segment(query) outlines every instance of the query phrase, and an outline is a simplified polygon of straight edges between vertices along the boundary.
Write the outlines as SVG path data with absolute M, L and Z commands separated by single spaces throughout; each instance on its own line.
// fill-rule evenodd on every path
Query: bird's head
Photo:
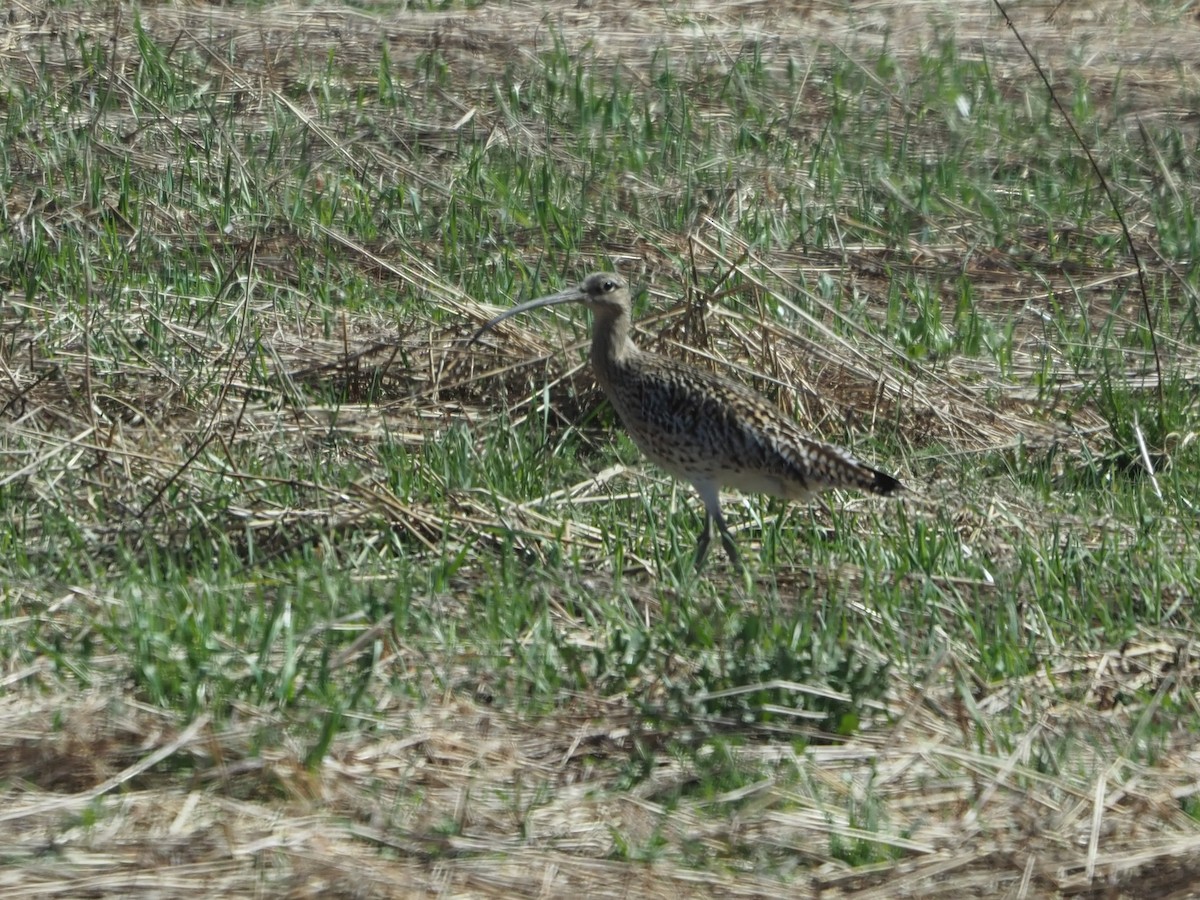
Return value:
M 583 304 L 591 311 L 598 322 L 615 320 L 630 315 L 631 303 L 628 289 L 623 279 L 617 273 L 591 273 L 576 287 L 554 294 L 531 300 L 510 309 L 485 323 L 472 338 L 473 343 L 484 332 L 510 317 L 537 308 L 574 302 Z

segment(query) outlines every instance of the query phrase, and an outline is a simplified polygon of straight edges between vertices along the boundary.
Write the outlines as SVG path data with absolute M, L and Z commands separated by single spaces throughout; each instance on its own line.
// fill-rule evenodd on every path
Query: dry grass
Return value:
M 694 763 L 663 754 L 631 791 L 608 761 L 670 744 L 628 699 L 584 692 L 537 718 L 491 707 L 489 684 L 461 660 L 451 682 L 474 688 L 382 702 L 358 732 L 339 734 L 317 767 L 269 709 L 246 706 L 220 725 L 142 703 L 127 683 L 94 681 L 82 693 L 47 656 L 0 668 L 0 893 L 15 896 L 631 896 L 880 897 L 1189 896 L 1200 877 L 1200 830 L 1180 806 L 1200 791 L 1200 759 L 1190 732 L 1171 730 L 1153 759 L 1121 742 L 1165 700 L 1196 707 L 1198 655 L 1190 630 L 1150 629 L 1118 652 L 1085 654 L 1060 645 L 1029 616 L 1031 652 L 1046 662 L 1040 674 L 998 687 L 975 682 L 950 644 L 936 667 L 898 673 L 878 718 L 845 742 L 806 746 L 795 759 L 804 776 L 782 781 L 773 774 L 797 752 L 790 741 L 749 741 L 736 752 L 765 777 L 736 796 L 663 801 L 695 776 Z M 219 278 L 248 285 L 196 311 L 197 325 L 161 320 L 136 292 L 111 315 L 99 304 L 85 317 L 48 299 L 81 288 L 54 284 L 35 297 L 6 274 L 0 316 L 5 462 L 0 484 L 22 484 L 34 536 L 41 509 L 70 507 L 98 565 L 112 563 L 121 542 L 169 545 L 189 540 L 196 507 L 216 478 L 236 487 L 237 500 L 215 512 L 215 530 L 243 535 L 268 560 L 373 520 L 391 522 L 433 551 L 441 535 L 516 530 L 531 555 L 550 537 L 579 549 L 598 569 L 580 591 L 612 593 L 601 533 L 582 528 L 558 536 L 556 505 L 610 498 L 627 484 L 620 465 L 531 503 L 461 494 L 449 505 L 393 495 L 373 473 L 348 488 L 299 473 L 289 484 L 298 501 L 282 505 L 246 459 L 318 446 L 334 428 L 345 440 L 329 451 L 375 466 L 371 448 L 382 435 L 415 448 L 448 425 L 484 421 L 502 406 L 524 416 L 531 372 L 548 372 L 554 415 L 569 423 L 595 398 L 568 337 L 511 326 L 488 348 L 465 355 L 463 341 L 490 310 L 424 256 L 381 239 L 368 246 L 339 232 L 255 234 L 251 227 L 226 231 L 168 203 L 147 206 L 135 239 L 176 255 L 206 245 L 228 266 Z M 495 119 L 495 145 L 555 154 L 542 135 L 502 128 L 489 87 L 514 59 L 531 63 L 554 29 L 568 47 L 638 77 L 654 49 L 722 71 L 756 48 L 804 60 L 815 74 L 832 55 L 867 61 L 883 46 L 912 67 L 947 33 L 968 53 L 985 47 L 994 78 L 1010 86 L 1030 80 L 1028 64 L 986 3 L 954 10 L 924 3 L 708 4 L 682 13 L 660 3 L 602 2 L 371 14 L 336 8 L 20 4 L 0 37 L 0 83 L 25 84 L 42 57 L 66 90 L 77 74 L 64 51 L 80 33 L 112 35 L 111 82 L 119 96 L 104 123 L 129 137 L 116 152 L 143 169 L 170 169 L 178 132 L 200 134 L 209 124 L 187 114 L 139 117 L 134 14 L 159 46 L 204 62 L 211 89 L 236 106 L 243 134 L 270 132 L 274 110 L 286 109 L 309 128 L 313 171 L 334 183 L 367 169 L 440 191 L 452 189 L 457 122 Z M 641 230 L 634 216 L 585 236 L 582 255 L 615 257 L 653 287 L 653 313 L 640 322 L 646 345 L 745 374 L 769 393 L 788 387 L 797 416 L 827 435 L 866 429 L 896 434 L 929 476 L 912 509 L 956 509 L 963 541 L 983 549 L 1028 526 L 1021 496 L 976 499 L 936 470 L 936 459 L 1033 446 L 1096 454 L 1109 438 L 1107 420 L 1064 379 L 1049 396 L 1029 386 L 1047 351 L 1038 306 L 1049 291 L 1077 297 L 1108 314 L 1112 291 L 1131 282 L 1128 267 L 1057 268 L 1036 229 L 1007 255 L 977 250 L 970 220 L 931 222 L 926 244 L 755 248 L 727 228 L 720 213 L 743 202 L 734 188 L 685 234 Z M 1129 130 L 1168 116 L 1196 129 L 1185 104 L 1200 91 L 1200 33 L 1194 16 L 1159 23 L 1152 3 L 1022 5 L 1023 33 L 1045 62 L 1062 58 L 1064 47 L 1105 48 L 1069 63 L 1099 97 L 1120 78 Z M 900 268 L 937 283 L 968 274 L 986 309 L 1028 311 L 1015 335 L 1011 377 L 979 357 L 917 367 L 886 341 L 844 337 L 854 318 L 830 302 L 802 311 L 791 300 L 824 271 L 848 273 L 845 296 L 881 297 Z M 357 134 L 352 119 L 321 121 L 311 86 L 333 50 L 346 85 L 375 79 L 381 38 L 395 61 L 414 61 L 436 47 L 462 89 L 448 94 L 442 122 L 394 121 L 392 134 Z M 331 327 L 259 299 L 253 283 L 296 289 L 297 260 L 330 254 L 406 304 L 401 317 L 350 309 Z M 119 598 L 51 578 L 4 586 L 12 628 L 40 615 L 73 640 Z M 9 223 L 98 232 L 111 224 L 132 240 L 113 196 L 72 203 L 18 186 L 4 197 Z M 413 663 L 385 618 L 332 665 L 348 669 L 373 639 L 387 648 L 373 664 L 384 683 Z M 696 269 L 734 274 L 743 315 L 716 306 L 697 316 Z M 138 337 L 165 329 L 175 346 L 174 366 L 138 357 Z M 887 852 L 879 862 L 850 867 L 831 848 L 861 839 Z M 963 605 L 990 603 L 992 585 L 948 579 L 943 584 Z M 1197 348 L 1163 337 L 1180 371 L 1200 377 Z M 251 323 L 270 366 L 257 369 L 235 351 Z M 859 578 L 850 565 L 835 574 L 781 573 L 781 594 L 812 578 Z M 870 798 L 883 808 L 870 831 L 845 813 Z M 583 646 L 591 639 L 586 626 L 560 607 L 556 623 Z M 623 586 L 649 617 L 658 595 L 636 580 Z M 1135 239 L 1149 244 L 1140 197 L 1127 197 Z M 661 847 L 651 860 L 622 860 L 624 841 Z M 1046 765 L 1050 747 L 1071 742 L 1071 770 Z M 440 601 L 453 617 L 470 585 L 456 581 Z M 544 253 L 532 229 L 521 248 L 532 272 Z M 1141 327 L 1134 302 L 1117 311 L 1117 330 Z M 106 357 L 90 338 L 105 330 L 122 335 Z M 334 410 L 314 395 L 332 384 L 347 399 Z M 227 321 L 228 341 L 214 340 L 203 319 Z M 794 328 L 762 312 L 792 307 Z M 668 188 L 622 182 L 630 195 Z M 1019 146 L 994 165 L 1021 166 Z M 1005 723 L 981 742 L 979 724 Z M 1128 377 L 1143 387 L 1144 357 Z M 1087 540 L 1095 523 L 1068 523 Z M 1146 253 L 1159 275 L 1171 264 Z
M 402 896 L 432 893 L 460 896 L 697 896 L 825 897 L 1123 895 L 1185 896 L 1195 877 L 1200 834 L 1178 803 L 1200 790 L 1197 749 L 1190 735 L 1181 734 L 1153 766 L 1130 763 L 1112 737 L 1130 728 L 1130 711 L 1113 700 L 1148 679 L 1168 692 L 1195 681 L 1199 657 L 1184 641 L 1129 647 L 1124 653 L 1065 660 L 1032 683 L 972 698 L 985 720 L 1018 715 L 1029 725 L 1017 746 L 978 745 L 963 698 L 954 691 L 897 687 L 891 706 L 893 725 L 804 753 L 811 782 L 781 785 L 769 777 L 731 796 L 665 808 L 658 798 L 695 775 L 686 764 L 663 760 L 634 791 L 620 791 L 602 761 L 627 754 L 633 737 L 650 738 L 634 711 L 609 699 L 579 697 L 569 712 L 532 720 L 503 714 L 459 696 L 419 709 L 380 709 L 373 735 L 340 740 L 316 773 L 305 768 L 299 746 L 250 749 L 251 723 L 216 731 L 203 716 L 180 733 L 172 716 L 122 698 L 120 685 L 99 686 L 84 697 L 13 697 L 3 705 L 0 731 L 6 799 L 0 818 L 8 862 L 0 886 L 14 894 L 178 895 L 193 890 L 223 895 Z M 896 849 L 897 860 L 853 868 L 826 857 L 831 840 L 860 837 Z M 613 835 L 659 834 L 669 850 L 651 865 L 613 861 Z M 890 819 L 886 830 L 865 832 L 845 818 L 846 805 L 875 792 L 885 798 Z M 1073 772 L 1050 773 L 1039 768 L 1040 749 L 1069 735 L 1082 739 Z M 784 882 L 751 874 L 756 859 L 792 856 L 797 867 Z M 745 761 L 773 765 L 793 753 L 787 744 L 743 747 Z M 1062 696 L 1065 686 L 1072 697 L 1041 708 L 1010 706 L 1015 696 Z M 149 764 L 178 757 L 183 771 L 199 771 L 185 783 Z M 737 800 L 738 814 L 713 816 L 711 809 Z M 100 824 L 88 826 L 88 809 L 104 808 Z

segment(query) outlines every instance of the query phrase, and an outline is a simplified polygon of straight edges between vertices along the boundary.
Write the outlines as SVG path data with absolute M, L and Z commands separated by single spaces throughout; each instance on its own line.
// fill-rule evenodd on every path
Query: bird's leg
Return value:
M 697 572 L 701 569 L 707 553 L 709 544 L 711 537 L 711 526 L 712 516 L 706 512 L 703 529 L 698 539 L 697 543 L 695 561 L 694 565 Z
M 697 544 L 696 569 L 700 568 L 707 552 L 711 536 L 711 522 L 716 522 L 724 549 L 736 571 L 741 571 L 741 564 L 734 539 L 727 526 L 720 508 L 719 489 L 716 483 L 705 480 L 700 480 L 692 482 L 705 505 L 706 513 L 704 527 Z
M 716 519 L 720 532 L 723 546 L 735 571 L 741 572 L 741 564 L 739 555 L 735 541 L 724 520 L 722 515 L 718 512 Z

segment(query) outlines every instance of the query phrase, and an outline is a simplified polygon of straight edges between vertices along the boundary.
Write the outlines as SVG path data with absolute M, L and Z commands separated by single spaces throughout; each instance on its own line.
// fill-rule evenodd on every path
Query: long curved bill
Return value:
M 576 287 L 554 294 L 531 300 L 510 309 L 486 322 L 472 337 L 467 346 L 476 342 L 482 334 L 505 320 L 515 315 L 539 308 L 573 302 L 581 302 L 584 298 L 584 294 Z

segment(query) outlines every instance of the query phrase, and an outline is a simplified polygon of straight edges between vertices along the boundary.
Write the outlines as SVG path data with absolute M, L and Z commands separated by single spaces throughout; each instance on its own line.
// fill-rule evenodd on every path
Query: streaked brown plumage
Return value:
M 488 321 L 471 340 L 507 318 L 532 309 L 569 302 L 583 303 L 593 314 L 591 361 L 596 378 L 636 444 L 647 457 L 676 478 L 692 483 L 706 506 L 705 524 L 697 544 L 696 567 L 704 562 L 714 520 L 731 563 L 740 565 L 736 545 L 720 509 L 719 490 L 722 486 L 793 500 L 805 500 L 831 488 L 854 488 L 886 496 L 904 487 L 897 479 L 863 464 L 843 449 L 806 437 L 793 422 L 755 392 L 731 380 L 637 348 L 631 339 L 631 300 L 623 279 L 612 273 L 594 273 L 575 288 L 524 303 Z

